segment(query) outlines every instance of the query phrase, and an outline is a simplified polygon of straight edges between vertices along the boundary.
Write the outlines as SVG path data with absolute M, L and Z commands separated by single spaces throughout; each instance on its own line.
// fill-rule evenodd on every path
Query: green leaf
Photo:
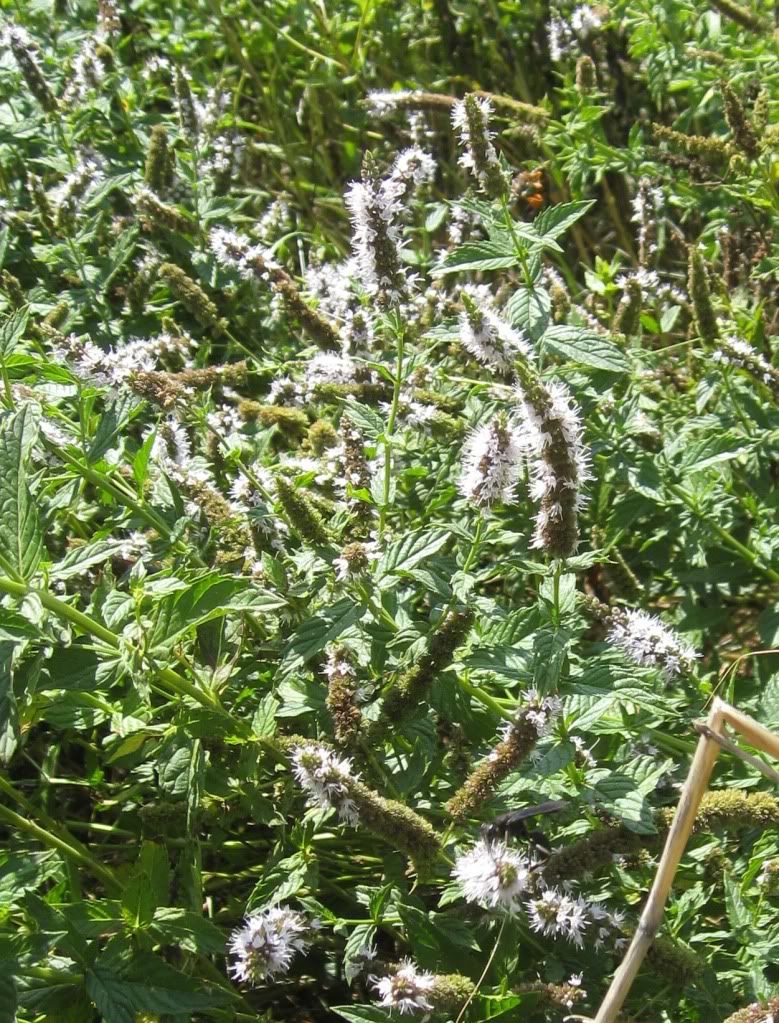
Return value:
M 167 739 L 159 751 L 157 765 L 159 784 L 162 791 L 169 796 L 180 799 L 186 797 L 194 784 L 203 784 L 196 782 L 198 778 L 202 779 L 205 769 L 205 760 L 201 742 L 180 730 Z
M 132 412 L 138 408 L 138 399 L 133 394 L 125 393 L 107 405 L 99 420 L 97 429 L 87 455 L 87 461 L 91 464 L 100 460 L 112 446 L 116 444 L 126 432 L 127 425 L 132 417 Z
M 13 689 L 13 680 L 12 661 L 15 644 L 4 640 L 0 645 L 0 763 L 7 765 L 10 761 L 18 746 L 20 739 L 19 719 L 16 699 Z
M 122 541 L 105 539 L 95 541 L 70 550 L 60 562 L 52 567 L 49 577 L 54 580 L 64 580 L 84 574 L 88 568 L 106 561 L 122 550 L 124 545 Z
M 760 718 L 762 723 L 768 727 L 775 728 L 779 727 L 779 673 L 776 673 L 770 677 L 763 690 L 760 702 Z
M 252 732 L 255 736 L 262 737 L 269 737 L 275 734 L 276 730 L 276 715 L 280 704 L 273 693 L 268 693 L 261 701 L 252 719 Z
M 431 269 L 431 276 L 436 277 L 455 272 L 492 270 L 509 268 L 517 265 L 517 257 L 510 244 L 495 240 L 490 241 L 470 242 L 457 248 Z
M 544 348 L 557 355 L 581 365 L 614 373 L 625 373 L 628 368 L 628 363 L 622 351 L 598 333 L 584 328 L 561 324 L 550 326 L 543 335 L 541 342 Z
M 734 932 L 751 930 L 752 921 L 750 912 L 742 897 L 739 885 L 734 880 L 730 872 L 725 872 L 723 879 L 725 888 L 725 897 L 728 919 Z
M 638 791 L 635 780 L 627 773 L 616 771 L 603 771 L 594 786 L 594 793 L 609 812 L 622 821 L 628 829 L 640 834 L 654 834 L 656 830 L 651 809 L 642 794 Z
M 162 597 L 158 605 L 158 617 L 152 637 L 152 645 L 163 649 L 171 646 L 205 622 L 223 617 L 233 611 L 270 612 L 286 605 L 284 598 L 253 586 L 248 586 L 245 580 L 235 577 L 228 577 L 215 573 L 208 573 Z
M 544 288 L 538 287 L 532 289 L 522 286 L 515 291 L 506 304 L 505 312 L 512 325 L 522 329 L 530 338 L 534 342 L 538 341 L 544 333 L 549 323 L 551 306 L 551 300 L 548 293 Z
M 417 530 L 402 537 L 389 546 L 377 566 L 377 573 L 379 579 L 396 572 L 407 572 L 422 562 L 426 561 L 443 548 L 451 537 L 451 531 L 446 528 L 438 528 Z M 382 589 L 386 589 L 388 584 L 382 581 Z
M 388 1010 L 384 1010 L 372 1005 L 353 1005 L 349 1006 L 334 1006 L 330 1007 L 330 1011 L 335 1013 L 350 1023 L 391 1023 L 396 1018 L 391 1016 Z
M 563 234 L 572 225 L 588 212 L 596 200 L 584 200 L 560 204 L 546 208 L 533 220 L 533 225 L 537 233 L 543 238 L 556 238 Z
M 37 435 L 38 421 L 28 404 L 13 415 L 5 415 L 0 422 L 0 554 L 12 571 L 24 580 L 29 580 L 38 568 L 43 552 L 43 540 L 36 509 L 27 484 L 27 460 Z
M 173 944 L 187 951 L 208 954 L 223 954 L 225 946 L 225 934 L 207 918 L 196 912 L 174 907 L 165 907 L 155 910 L 152 929 L 165 944 Z
M 220 1007 L 230 1000 L 226 991 L 194 991 L 195 983 L 193 978 L 180 973 L 152 954 L 137 954 L 132 961 L 132 974 L 127 979 L 108 967 L 97 964 L 86 971 L 85 979 L 87 992 L 106 1023 L 135 1023 L 135 1014 L 142 1012 L 159 1014 L 168 1013 L 179 1015 Z
M 362 605 L 356 605 L 346 596 L 330 607 L 322 610 L 304 622 L 293 635 L 284 653 L 283 659 L 277 674 L 280 679 L 287 678 L 327 645 L 336 639 L 363 616 L 365 609 Z
M 13 351 L 25 333 L 29 317 L 29 307 L 25 306 L 14 311 L 7 316 L 0 327 L 0 357 L 7 358 Z
M 129 881 L 124 890 L 122 901 L 123 915 L 132 928 L 142 928 L 150 924 L 158 906 L 167 902 L 169 897 L 170 871 L 167 853 L 163 845 L 146 840 L 142 845 L 137 862 Z
M 344 402 L 344 412 L 368 441 L 374 441 L 384 432 L 385 422 L 382 416 L 370 407 L 358 401 L 350 395 Z
M 0 972 L 0 1023 L 16 1023 L 17 1016 L 16 1012 L 18 1005 L 18 998 L 16 984 L 14 978 L 4 970 Z
M 18 903 L 27 892 L 41 888 L 51 879 L 60 876 L 63 871 L 62 861 L 58 853 L 52 851 L 36 852 L 28 848 L 20 852 L 0 852 L 0 909 L 6 909 Z
M 357 924 L 349 935 L 345 944 L 343 963 L 345 976 L 349 983 L 360 974 L 365 966 L 366 961 L 363 955 L 364 950 L 371 945 L 377 932 L 377 927 L 373 924 Z

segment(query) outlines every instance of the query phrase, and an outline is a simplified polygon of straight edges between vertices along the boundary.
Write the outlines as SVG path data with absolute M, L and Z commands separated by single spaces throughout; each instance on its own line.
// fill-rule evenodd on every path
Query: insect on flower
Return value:
M 487 840 L 495 841 L 501 839 L 508 841 L 509 837 L 526 840 L 544 856 L 548 856 L 550 849 L 545 835 L 538 829 L 529 830 L 526 823 L 529 819 L 542 815 L 559 812 L 568 807 L 569 803 L 565 800 L 556 800 L 504 813 L 491 822 L 483 824 L 481 830 L 483 837 Z

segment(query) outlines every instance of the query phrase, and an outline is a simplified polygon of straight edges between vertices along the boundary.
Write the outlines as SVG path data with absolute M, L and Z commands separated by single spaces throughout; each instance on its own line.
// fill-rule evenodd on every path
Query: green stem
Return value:
M 463 675 L 458 673 L 457 677 L 458 683 L 463 690 L 471 697 L 490 709 L 503 719 L 509 722 L 513 722 L 515 718 L 514 714 L 507 710 L 493 697 L 488 694 L 478 687 L 474 685 Z
M 122 886 L 112 872 L 94 859 L 80 842 L 61 828 L 56 828 L 60 833 L 42 827 L 27 816 L 22 816 L 0 803 L 0 821 L 17 830 L 27 834 L 40 841 L 45 845 L 60 852 L 69 860 L 74 860 L 88 869 L 93 876 L 102 881 L 108 891 L 115 896 L 121 893 Z M 33 808 L 21 797 L 5 779 L 0 778 L 0 790 L 22 804 L 27 814 L 33 813 Z
M 510 212 L 506 195 L 501 195 L 501 201 L 506 223 L 512 238 L 515 254 L 521 266 L 526 286 L 532 290 L 533 284 L 528 265 L 525 249 L 517 235 L 514 228 L 514 222 Z
M 393 380 L 393 393 L 391 406 L 384 437 L 384 473 L 382 506 L 380 510 L 379 535 L 383 536 L 386 524 L 386 518 L 390 497 L 392 473 L 392 438 L 397 417 L 402 380 L 405 334 L 401 326 L 397 333 L 398 346 L 397 351 L 396 368 Z
M 33 595 L 38 598 L 43 606 L 58 617 L 67 621 L 83 633 L 93 636 L 114 650 L 122 648 L 119 638 L 102 624 L 44 590 L 34 588 L 13 579 L 0 577 L 0 591 L 22 598 L 28 595 Z M 234 718 L 221 705 L 213 694 L 198 689 L 172 669 L 165 667 L 155 667 L 156 674 L 167 690 L 178 696 L 186 696 L 208 709 L 226 716 L 235 724 Z
M 773 582 L 779 583 L 779 572 L 763 564 L 759 556 L 748 547 L 740 542 L 728 531 L 714 521 L 706 520 L 710 528 L 719 536 L 723 543 L 737 553 L 754 568 L 760 571 Z M 670 492 L 680 499 L 691 511 L 703 518 L 692 497 L 679 485 L 674 484 L 669 486 Z

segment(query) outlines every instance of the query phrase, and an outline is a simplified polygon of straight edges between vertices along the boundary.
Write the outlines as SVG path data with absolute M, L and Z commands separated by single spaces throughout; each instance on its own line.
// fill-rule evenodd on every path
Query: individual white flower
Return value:
M 229 974 L 239 982 L 255 985 L 266 979 L 288 971 L 296 954 L 304 954 L 309 947 L 311 931 L 317 927 L 311 923 L 300 913 L 285 906 L 277 906 L 251 912 L 245 919 L 244 925 L 233 931 L 227 946 L 229 955 L 235 957 L 228 967 Z
M 532 349 L 523 335 L 512 327 L 494 312 L 487 308 L 478 309 L 474 307 L 461 313 L 459 323 L 460 339 L 463 347 L 481 363 L 504 373 L 510 373 L 518 356 L 526 358 L 532 357 Z
M 350 783 L 354 780 L 351 761 L 346 758 L 340 758 L 326 749 L 313 743 L 308 743 L 295 748 L 292 755 L 293 771 L 297 780 L 309 797 L 309 803 L 324 808 L 335 808 L 340 818 L 351 824 L 356 824 L 358 818 L 356 806 L 349 796 Z
M 469 901 L 491 908 L 498 908 L 515 911 L 519 908 L 520 900 L 532 884 L 531 863 L 527 858 L 509 847 L 502 841 L 480 840 L 470 851 L 458 857 L 453 872 L 456 879 L 462 884 L 464 897 Z
M 420 971 L 417 965 L 410 959 L 403 959 L 392 975 L 376 980 L 375 985 L 380 997 L 379 1004 L 383 1007 L 398 1010 L 400 1014 L 412 1014 L 432 1011 L 433 1007 L 429 995 L 435 983 L 434 975 Z
M 523 452 L 517 439 L 514 426 L 503 417 L 499 415 L 474 431 L 466 441 L 463 449 L 462 470 L 458 485 L 462 495 L 479 508 L 490 508 L 494 503 L 510 501 L 521 469 Z
M 620 609 L 611 614 L 611 626 L 607 638 L 610 643 L 625 653 L 629 659 L 640 665 L 660 668 L 669 679 L 677 675 L 691 670 L 698 655 L 694 649 L 658 618 L 642 610 L 624 610 Z

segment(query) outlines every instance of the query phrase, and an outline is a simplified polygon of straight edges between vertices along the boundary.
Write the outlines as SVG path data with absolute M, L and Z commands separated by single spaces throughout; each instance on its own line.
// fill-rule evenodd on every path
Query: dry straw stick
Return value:
M 682 792 L 653 885 L 631 944 L 612 982 L 595 1019 L 576 1015 L 565 1017 L 570 1021 L 578 1020 L 584 1023 L 614 1023 L 662 920 L 663 911 L 677 867 L 687 845 L 702 798 L 707 789 L 714 762 L 721 748 L 728 749 L 776 782 L 779 775 L 761 761 L 742 751 L 723 733 L 726 724 L 741 734 L 751 746 L 779 759 L 779 737 L 719 698 L 715 698 L 706 722 L 696 725 L 700 736 L 693 762 Z

